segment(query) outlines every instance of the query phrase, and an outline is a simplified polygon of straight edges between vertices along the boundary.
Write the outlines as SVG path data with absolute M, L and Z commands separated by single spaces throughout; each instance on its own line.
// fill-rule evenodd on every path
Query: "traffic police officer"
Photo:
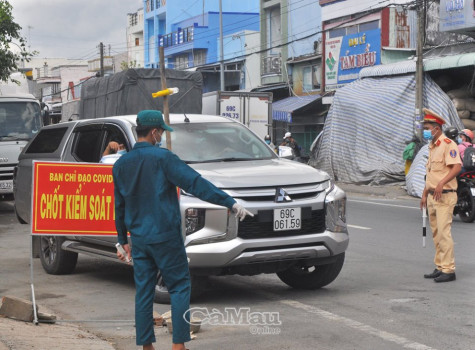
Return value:
M 136 130 L 138 139 L 132 150 L 118 159 L 113 168 L 113 178 L 115 189 L 115 221 L 118 234 L 118 241 L 123 247 L 130 260 L 131 254 L 134 262 L 134 276 L 136 288 L 135 306 L 136 340 L 137 345 L 142 345 L 144 349 L 154 349 L 152 344 L 155 340 L 153 318 L 153 302 L 158 270 L 160 270 L 170 295 L 171 301 L 173 332 L 173 350 L 185 350 L 184 343 L 190 340 L 189 310 L 190 282 L 188 263 L 181 230 L 181 218 L 176 189 L 177 186 L 203 200 L 232 209 L 241 220 L 251 214 L 226 193 L 218 189 L 167 149 L 156 147 L 160 144 L 162 135 L 165 130 L 174 131 L 164 122 L 161 111 L 145 110 L 138 113 Z M 129 247 L 126 232 L 130 232 L 133 248 Z M 122 260 L 126 259 L 119 251 L 117 256 Z
M 426 181 L 420 204 L 422 211 L 427 207 L 435 248 L 435 255 L 434 262 L 436 267 L 432 273 L 424 274 L 424 278 L 433 278 L 435 282 L 447 282 L 456 280 L 455 270 L 454 247 L 451 232 L 451 227 L 454 207 L 457 201 L 457 184 L 456 175 L 462 170 L 457 144 L 442 133 L 442 125 L 446 123 L 440 115 L 424 107 L 423 135 L 426 140 L 430 140 L 429 147 L 429 156 L 426 168 Z

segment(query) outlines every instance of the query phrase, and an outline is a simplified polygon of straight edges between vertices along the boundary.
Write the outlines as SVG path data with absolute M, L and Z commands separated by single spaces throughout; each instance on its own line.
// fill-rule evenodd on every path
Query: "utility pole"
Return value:
M 424 74 L 423 69 L 423 51 L 425 32 L 425 11 L 426 7 L 425 4 L 426 0 L 418 0 L 417 3 L 418 25 L 417 46 L 416 53 L 417 57 L 416 66 L 416 95 L 414 131 L 417 138 L 422 142 L 422 119 L 423 97 Z
M 162 89 L 163 90 L 167 89 L 166 74 L 165 68 L 164 47 L 160 45 L 159 49 L 160 71 L 160 77 Z M 163 112 L 165 123 L 170 126 L 169 115 L 169 110 L 168 95 L 163 95 Z M 166 130 L 166 145 L 168 150 L 172 149 L 170 132 Z
M 220 39 L 220 87 L 221 91 L 225 91 L 225 84 L 224 65 L 224 58 L 223 37 L 223 29 L 222 8 L 222 0 L 219 0 L 219 19 Z
M 104 75 L 104 46 L 102 42 L 101 41 L 99 46 L 100 52 L 100 76 L 103 77 Z

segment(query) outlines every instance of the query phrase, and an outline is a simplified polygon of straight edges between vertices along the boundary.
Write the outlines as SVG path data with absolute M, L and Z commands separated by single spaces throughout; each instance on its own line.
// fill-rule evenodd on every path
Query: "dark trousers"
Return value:
M 145 345 L 155 342 L 153 315 L 153 302 L 158 270 L 160 270 L 171 297 L 171 304 L 173 331 L 173 343 L 182 343 L 190 341 L 189 308 L 191 286 L 186 252 L 181 237 L 176 238 L 157 244 L 133 244 L 132 253 L 134 264 L 134 276 L 136 288 L 135 305 L 136 339 L 136 345 Z

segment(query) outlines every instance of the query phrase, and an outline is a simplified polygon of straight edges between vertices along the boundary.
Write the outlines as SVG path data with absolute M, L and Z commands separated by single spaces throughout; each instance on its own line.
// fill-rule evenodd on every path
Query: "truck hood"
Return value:
M 190 165 L 205 178 L 220 188 L 242 188 L 276 186 L 305 184 L 325 181 L 330 179 L 329 175 L 322 171 L 301 163 L 284 159 L 272 159 L 270 160 L 261 160 L 192 164 Z
M 18 162 L 18 157 L 24 147 L 27 143 L 27 141 L 0 141 L 0 164 L 4 165 L 9 164 L 16 165 Z

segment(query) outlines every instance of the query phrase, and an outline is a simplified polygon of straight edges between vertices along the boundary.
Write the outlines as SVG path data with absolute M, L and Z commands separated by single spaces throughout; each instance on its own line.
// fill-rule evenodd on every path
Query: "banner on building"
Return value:
M 475 9 L 473 1 L 455 0 L 441 0 L 439 8 L 439 31 L 444 32 L 457 32 L 461 33 L 472 32 L 475 30 Z
M 83 163 L 44 162 L 35 161 L 33 165 L 32 220 L 32 235 L 73 235 L 102 236 L 116 236 L 114 201 L 114 188 L 112 176 L 112 165 Z
M 381 29 L 375 29 L 363 32 L 335 38 L 327 39 L 325 45 L 325 90 L 328 91 L 334 90 L 358 79 L 359 71 L 363 68 L 381 64 Z

